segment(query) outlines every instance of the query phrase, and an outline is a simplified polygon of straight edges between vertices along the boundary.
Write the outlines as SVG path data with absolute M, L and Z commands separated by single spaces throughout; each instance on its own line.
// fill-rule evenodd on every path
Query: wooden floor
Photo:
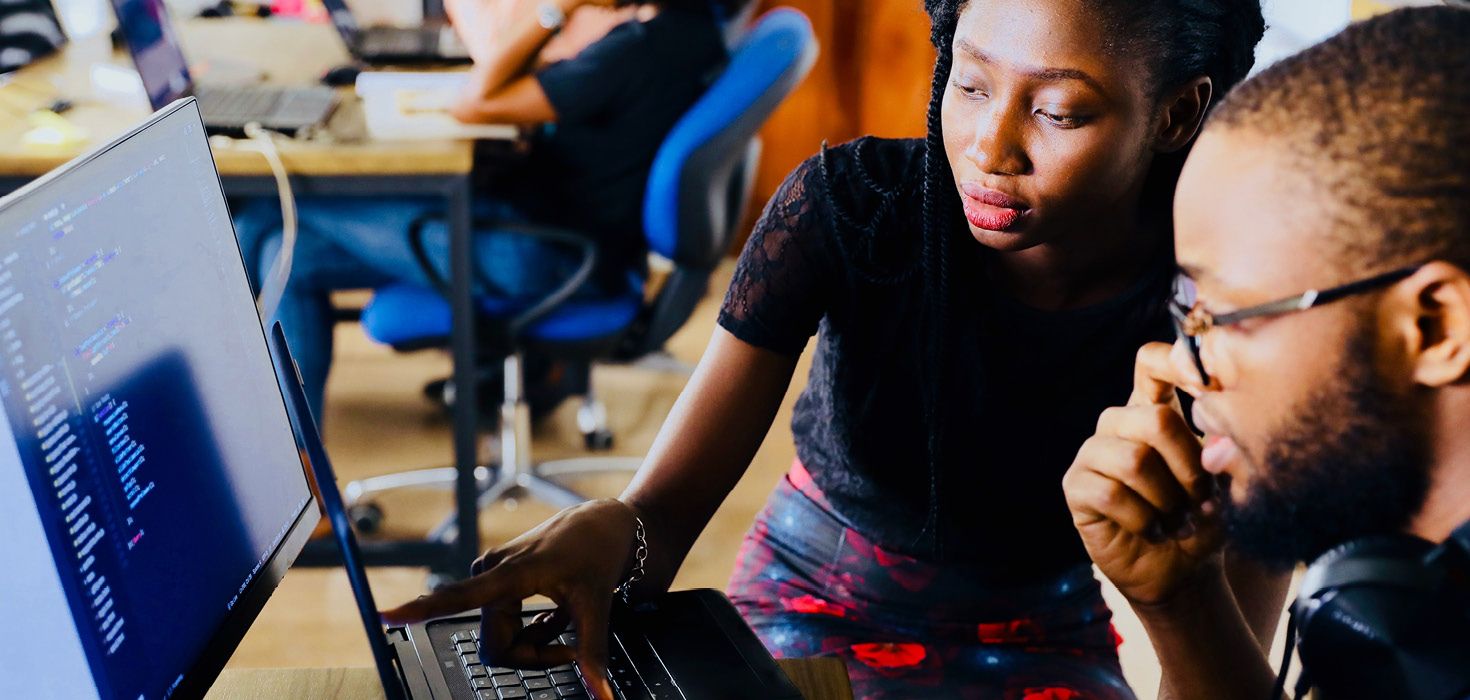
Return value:
M 450 461 L 450 433 L 446 417 L 421 397 L 422 384 L 448 373 L 447 357 L 434 351 L 402 355 L 369 343 L 354 324 L 338 326 L 336 360 L 328 391 L 326 442 L 342 481 L 414 467 L 440 466 Z M 235 667 L 363 666 L 372 664 L 348 585 L 340 570 L 296 569 L 290 572 L 230 662 Z M 779 415 L 751 468 L 702 536 L 677 579 L 676 587 L 725 587 L 743 533 L 795 455 L 790 430 L 790 409 L 804 381 L 811 353 L 807 354 Z M 611 425 L 618 439 L 614 454 L 640 455 L 648 448 L 682 386 L 684 377 L 622 367 L 598 368 L 593 381 L 609 409 Z M 400 536 L 420 535 L 450 511 L 449 492 L 428 491 L 382 499 L 387 515 L 385 534 Z M 1123 643 L 1124 669 L 1142 699 L 1153 698 L 1159 672 L 1151 649 L 1136 620 L 1108 588 Z M 678 359 L 696 363 L 714 328 L 717 309 L 732 266 L 728 263 L 712 284 L 712 292 L 668 348 Z M 538 427 L 533 448 L 540 459 L 581 455 L 581 440 L 575 428 L 575 406 L 569 403 Z M 516 508 L 498 507 L 481 514 L 481 530 L 487 541 L 504 541 L 553 513 L 541 504 L 523 503 Z M 386 607 L 424 593 L 425 572 L 411 569 L 373 569 L 370 575 L 379 607 Z M 626 477 L 601 477 L 575 484 L 589 494 L 616 496 L 626 482 Z

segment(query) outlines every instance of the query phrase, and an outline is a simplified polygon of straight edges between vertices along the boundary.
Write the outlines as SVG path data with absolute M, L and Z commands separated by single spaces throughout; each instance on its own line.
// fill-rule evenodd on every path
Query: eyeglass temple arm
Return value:
M 1231 313 L 1222 314 L 1214 318 L 1215 325 L 1229 325 L 1253 318 L 1264 316 L 1269 316 L 1304 310 L 1350 296 L 1381 286 L 1393 283 L 1408 277 L 1418 270 L 1420 266 L 1415 266 L 1396 270 L 1365 279 L 1324 290 L 1310 290 L 1302 294 Z

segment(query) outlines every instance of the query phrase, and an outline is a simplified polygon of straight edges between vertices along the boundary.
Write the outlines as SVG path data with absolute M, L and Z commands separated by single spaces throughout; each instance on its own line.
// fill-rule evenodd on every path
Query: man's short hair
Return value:
M 1470 269 L 1470 10 L 1448 7 L 1424 7 L 1399 10 L 1349 26 L 1342 33 L 1270 67 L 1228 94 L 1210 120 L 1210 129 L 1240 130 L 1269 139 L 1327 195 L 1334 239 L 1342 244 L 1336 252 L 1344 266 L 1364 273 L 1439 259 Z

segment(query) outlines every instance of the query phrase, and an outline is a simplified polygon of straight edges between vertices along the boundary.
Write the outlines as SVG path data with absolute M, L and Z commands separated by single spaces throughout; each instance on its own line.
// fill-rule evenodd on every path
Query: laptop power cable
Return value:
M 288 172 L 281 158 L 275 142 L 277 135 L 285 139 L 284 135 L 263 128 L 257 121 L 245 125 L 244 131 L 248 139 L 240 140 L 224 136 L 214 136 L 210 138 L 211 146 L 223 149 L 238 148 L 254 151 L 262 155 L 268 163 L 277 187 L 282 216 L 282 242 L 279 252 L 262 279 L 257 300 L 257 309 L 263 323 L 268 323 L 273 318 L 285 290 L 291 271 L 294 249 L 298 233 L 298 224 L 295 199 Z

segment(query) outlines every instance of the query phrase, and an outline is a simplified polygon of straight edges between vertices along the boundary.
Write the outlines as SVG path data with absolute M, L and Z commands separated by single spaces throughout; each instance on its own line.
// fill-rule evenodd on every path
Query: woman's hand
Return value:
M 614 700 L 607 674 L 608 619 L 615 588 L 622 582 L 636 545 L 634 508 L 617 500 L 607 499 L 570 507 L 505 545 L 489 550 L 471 566 L 473 576 L 381 614 L 388 624 L 402 624 L 482 608 L 481 653 L 486 665 L 545 668 L 577 661 L 590 688 L 600 700 Z M 522 627 L 522 600 L 533 595 L 545 595 L 558 606 L 557 612 Z M 576 649 L 552 643 L 569 622 L 577 627 L 578 645 Z
M 1166 601 L 1203 572 L 1218 566 L 1223 542 L 1213 479 L 1201 466 L 1201 444 L 1184 419 L 1174 388 L 1186 385 L 1169 360 L 1171 345 L 1153 342 L 1140 350 L 1136 366 L 1134 391 L 1127 406 L 1107 409 L 1099 420 L 1096 434 L 1085 442 L 1062 484 L 1076 527 L 1092 560 L 1130 602 L 1150 606 Z

